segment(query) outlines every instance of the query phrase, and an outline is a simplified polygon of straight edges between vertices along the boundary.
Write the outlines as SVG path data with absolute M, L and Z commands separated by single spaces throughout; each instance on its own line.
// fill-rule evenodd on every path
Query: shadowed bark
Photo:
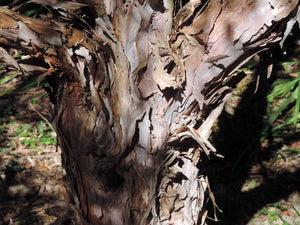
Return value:
M 209 197 L 213 199 L 203 167 L 202 158 L 218 154 L 208 140 L 212 127 L 233 87 L 240 80 L 239 76 L 232 76 L 233 72 L 253 55 L 268 49 L 282 41 L 299 17 L 299 1 L 254 0 L 248 1 L 228 0 L 224 1 L 216 0 L 204 1 L 198 0 L 182 1 L 125 1 L 113 0 L 55 1 L 33 0 L 20 6 L 0 7 L 0 48 L 2 61 L 25 74 L 40 73 L 40 80 L 46 77 L 51 87 L 51 99 L 55 106 L 55 112 L 52 123 L 58 135 L 58 139 L 62 149 L 63 163 L 73 190 L 74 204 L 78 206 L 87 222 L 93 224 L 204 224 L 206 215 L 205 204 Z M 20 14 L 34 3 L 44 5 L 50 12 L 39 19 L 25 17 Z M 10 56 L 11 49 L 18 49 L 28 57 L 17 60 Z

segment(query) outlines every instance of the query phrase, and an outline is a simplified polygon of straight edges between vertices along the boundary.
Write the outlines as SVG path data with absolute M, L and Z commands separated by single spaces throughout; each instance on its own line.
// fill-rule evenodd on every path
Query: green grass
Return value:
M 292 137 L 299 133 L 299 128 L 297 127 L 300 117 L 299 111 L 300 109 L 300 71 L 298 68 L 300 65 L 300 61 L 294 61 L 282 63 L 282 67 L 285 68 L 283 72 L 278 74 L 278 79 L 273 83 L 271 92 L 267 95 L 268 109 L 267 107 L 268 117 L 267 122 L 262 134 L 261 139 L 261 143 L 268 138 L 285 137 Z
M 4 84 L 10 81 L 19 75 L 19 74 L 20 73 L 16 72 L 10 75 L 4 76 L 4 78 L 0 79 L 0 85 Z

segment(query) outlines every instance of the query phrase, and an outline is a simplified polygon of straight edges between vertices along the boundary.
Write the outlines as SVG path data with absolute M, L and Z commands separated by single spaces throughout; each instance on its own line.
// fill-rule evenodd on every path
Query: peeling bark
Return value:
M 205 204 L 209 196 L 208 185 L 203 166 L 203 158 L 217 154 L 213 146 L 207 141 L 213 124 L 222 110 L 225 100 L 230 94 L 232 88 L 239 78 L 231 76 L 235 70 L 254 54 L 269 49 L 281 41 L 299 17 L 299 1 L 254 0 L 248 1 L 229 0 L 225 1 L 212 0 L 208 1 L 192 0 L 180 7 L 180 1 L 114 1 L 87 0 L 78 2 L 72 1 L 55 1 L 33 0 L 19 7 L 0 8 L 0 41 L 1 59 L 23 73 L 41 72 L 40 79 L 46 78 L 52 87 L 51 96 L 56 109 L 52 123 L 58 135 L 58 139 L 63 151 L 63 164 L 73 188 L 74 202 L 80 209 L 89 224 L 205 224 Z M 47 5 L 51 13 L 51 18 L 34 19 L 23 16 L 17 12 L 32 3 Z M 10 48 L 18 49 L 28 55 L 27 63 L 13 60 L 8 54 Z

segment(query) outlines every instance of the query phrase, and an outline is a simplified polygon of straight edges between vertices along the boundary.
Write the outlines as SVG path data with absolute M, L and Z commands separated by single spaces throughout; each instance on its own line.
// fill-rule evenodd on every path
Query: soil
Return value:
M 210 185 L 220 210 L 217 210 L 217 216 L 219 221 L 208 221 L 208 225 L 281 225 L 300 225 L 300 153 L 299 155 L 300 141 L 299 136 L 296 135 L 292 138 L 280 138 L 268 139 L 263 142 L 260 141 L 261 134 L 266 118 L 266 96 L 273 81 L 272 79 L 261 81 L 257 92 L 255 92 L 256 86 L 256 78 L 251 76 L 246 78 L 251 80 L 241 82 L 244 90 L 240 90 L 240 94 L 234 95 L 227 103 L 225 109 L 221 115 L 211 140 L 220 154 L 225 157 L 222 159 L 213 159 L 208 162 L 208 170 Z M 210 213 L 210 217 L 214 217 L 212 205 L 209 209 Z
M 47 96 L 43 90 L 38 89 L 32 92 L 15 94 L 0 99 L 1 115 L 2 121 L 0 125 L 6 128 L 6 132 L 1 134 L 0 139 L 2 139 L 0 156 L 0 224 L 17 224 L 15 225 L 39 224 L 43 225 L 50 224 L 73 224 L 76 212 L 69 200 L 68 186 L 64 178 L 65 172 L 61 164 L 60 148 L 54 145 L 47 145 L 25 146 L 22 142 L 23 137 L 13 135 L 13 131 L 20 125 L 26 124 L 37 130 L 38 123 L 42 121 L 46 124 L 51 118 L 51 105 L 48 100 Z M 33 105 L 31 99 L 37 99 L 37 103 Z M 12 123 L 7 123 L 10 121 L 15 121 Z M 4 110 L 5 107 L 10 110 Z

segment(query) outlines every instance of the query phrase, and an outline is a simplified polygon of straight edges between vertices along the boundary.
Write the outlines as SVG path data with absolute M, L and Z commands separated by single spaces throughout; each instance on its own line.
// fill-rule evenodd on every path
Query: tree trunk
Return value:
M 55 1 L 33 0 L 18 7 L 0 8 L 0 47 L 2 60 L 23 73 L 41 73 L 40 79 L 46 78 L 51 86 L 51 99 L 56 107 L 52 123 L 58 135 L 58 139 L 62 149 L 63 163 L 73 190 L 74 203 L 78 206 L 87 222 L 93 224 L 204 224 L 206 214 L 205 205 L 209 196 L 213 198 L 209 190 L 202 159 L 218 154 L 208 140 L 212 126 L 220 113 L 231 89 L 241 78 L 232 75 L 235 70 L 254 54 L 268 49 L 277 44 L 288 34 L 299 15 L 299 1 L 267 0 L 219 0 L 161 1 L 113 0 Z M 42 4 L 49 10 L 48 17 L 43 16 L 39 19 L 29 18 L 20 14 L 32 4 Z M 27 59 L 16 60 L 8 56 L 11 48 L 17 49 L 28 55 Z

